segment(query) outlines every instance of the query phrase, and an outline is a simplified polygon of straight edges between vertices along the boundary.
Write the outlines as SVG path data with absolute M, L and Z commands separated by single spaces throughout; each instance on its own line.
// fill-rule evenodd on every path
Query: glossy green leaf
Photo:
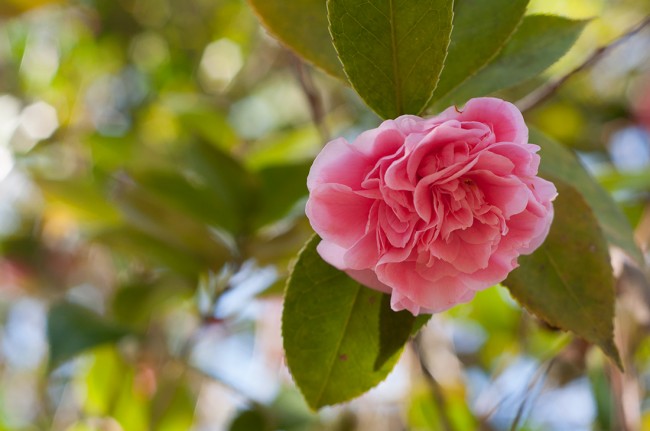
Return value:
M 342 67 L 332 43 L 328 28 L 326 0 L 297 0 L 289 2 L 282 0 L 249 0 L 250 4 L 266 28 L 283 43 L 307 60 L 332 75 L 345 80 L 345 76 Z
M 394 366 L 401 352 L 401 348 L 394 348 L 398 343 L 383 341 L 385 346 L 389 345 L 393 353 L 378 370 L 375 365 L 382 352 L 381 317 L 389 303 L 382 299 L 384 294 L 362 286 L 344 273 L 324 262 L 315 250 L 320 238 L 314 237 L 302 251 L 292 273 L 286 291 L 282 322 L 283 341 L 288 365 L 294 379 L 312 409 L 347 401 L 365 392 L 383 380 Z M 396 324 L 402 324 L 406 327 L 396 333 L 404 343 L 413 324 L 413 318 L 403 319 L 401 315 L 390 319 Z
M 541 73 L 562 57 L 573 45 L 588 22 L 583 20 L 573 20 L 557 16 L 543 15 L 532 15 L 525 17 L 516 32 L 495 59 L 445 97 L 436 106 L 444 107 L 454 104 L 462 104 L 471 98 L 487 95 L 508 88 L 532 78 Z
M 409 338 L 413 337 L 428 323 L 432 316 L 429 314 L 422 314 L 418 316 L 414 316 L 405 310 L 398 312 L 394 312 L 390 306 L 390 296 L 385 294 L 382 298 L 383 303 L 380 313 L 380 346 L 379 353 L 375 362 L 375 370 L 380 369 L 394 354 L 402 349 Z
M 370 2 L 363 0 L 327 0 L 331 35 L 345 71 L 352 85 L 366 103 L 383 118 L 394 118 L 403 114 L 419 114 L 426 106 L 437 84 L 448 48 L 452 26 L 453 0 L 408 1 L 404 0 L 383 0 Z
M 104 344 L 117 342 L 125 336 L 131 334 L 130 331 L 107 320 L 87 308 L 71 303 L 61 302 L 50 307 L 47 322 L 47 337 L 50 350 L 49 363 L 51 369 L 87 350 Z
M 375 362 L 375 370 L 380 369 L 395 353 L 400 351 L 413 332 L 416 320 L 416 317 L 406 310 L 395 312 L 390 307 L 390 295 L 383 295 L 380 313 L 380 326 L 379 335 L 380 339 L 379 352 Z
M 448 53 L 440 79 L 433 96 L 433 100 L 440 99 L 467 79 L 471 77 L 496 56 L 513 34 L 521 22 L 529 0 L 455 0 L 454 5 L 454 12 L 453 29 Z
M 593 212 L 578 190 L 559 180 L 554 180 L 559 194 L 554 204 L 555 216 L 549 235 L 543 244 L 532 255 L 519 257 L 520 267 L 511 273 L 503 284 L 507 286 L 515 298 L 527 309 L 551 325 L 565 330 L 569 330 L 600 347 L 617 365 L 621 366 L 619 354 L 613 339 L 613 325 L 615 298 L 614 282 L 607 244 Z
M 421 314 L 416 317 L 412 328 L 411 335 L 412 336 L 414 336 L 428 323 L 432 316 L 431 314 Z
M 542 149 L 540 153 L 541 157 L 540 174 L 555 177 L 574 186 L 583 196 L 592 209 L 600 226 L 609 242 L 623 250 L 638 263 L 644 262 L 643 255 L 635 241 L 633 229 L 625 216 L 607 191 L 603 189 L 589 173 L 570 150 L 548 137 L 538 130 L 530 128 L 530 142 L 540 145 Z

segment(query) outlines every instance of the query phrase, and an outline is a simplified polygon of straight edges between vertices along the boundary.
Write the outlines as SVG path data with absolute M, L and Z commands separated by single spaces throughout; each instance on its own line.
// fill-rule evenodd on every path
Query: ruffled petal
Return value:
M 423 308 L 430 312 L 439 312 L 448 309 L 457 304 L 460 299 L 466 297 L 468 289 L 455 277 L 444 278 L 434 282 L 424 277 L 418 269 L 422 266 L 416 262 L 408 261 L 399 263 L 383 265 L 377 268 L 378 277 L 383 283 L 392 287 L 393 291 L 392 295 L 399 295 L 392 305 L 401 306 L 414 314 L 415 308 L 411 303 L 417 304 L 420 308 L 416 311 L 421 313 Z M 406 297 L 410 301 L 404 301 Z
M 338 138 L 328 143 L 319 154 L 312 165 L 307 180 L 307 186 L 310 191 L 323 184 L 339 184 L 347 186 L 352 189 L 359 189 L 365 175 L 372 167 L 373 163 L 365 156 L 354 148 L 343 138 Z
M 348 187 L 340 184 L 322 184 L 312 190 L 306 205 L 306 213 L 314 230 L 324 239 L 338 244 L 347 248 L 355 244 L 366 232 L 366 228 L 373 200 L 360 196 Z
M 523 116 L 516 106 L 503 100 L 496 98 L 483 97 L 472 99 L 459 111 L 456 107 L 451 107 L 436 117 L 437 121 L 451 119 L 464 122 L 469 121 L 474 121 L 490 125 L 494 133 L 497 142 L 511 142 L 517 144 L 528 144 L 528 129 L 524 121 Z

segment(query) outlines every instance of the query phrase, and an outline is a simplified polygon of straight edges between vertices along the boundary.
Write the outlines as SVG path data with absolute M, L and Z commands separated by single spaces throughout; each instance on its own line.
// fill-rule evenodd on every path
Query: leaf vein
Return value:
M 599 327 L 598 322 L 593 321 L 591 313 L 586 312 L 583 305 L 575 294 L 570 287 L 570 285 L 564 277 L 559 268 L 557 264 L 553 258 L 550 252 L 544 247 L 544 252 L 546 255 L 550 264 L 551 264 L 561 282 L 565 286 L 569 296 L 576 306 L 580 309 L 580 313 L 583 317 L 587 319 L 593 327 Z
M 357 284 L 357 291 L 352 302 L 348 315 L 339 339 L 336 344 L 336 346 L 331 357 L 327 371 L 327 374 L 323 380 L 323 382 L 316 398 L 317 402 L 321 403 L 320 402 L 328 382 L 330 378 L 344 338 L 351 319 L 353 314 L 353 311 L 359 298 L 361 291 L 361 286 Z
M 399 67 L 398 63 L 399 59 L 398 50 L 398 43 L 396 39 L 397 35 L 396 34 L 395 9 L 394 0 L 389 0 L 390 16 L 390 30 L 392 50 L 393 70 L 394 77 L 393 82 L 394 82 L 395 100 L 397 111 L 397 115 L 402 115 L 404 112 L 401 90 L 401 81 L 399 73 Z
M 415 24 L 401 37 L 397 43 L 399 47 L 405 39 L 416 29 L 421 22 L 423 22 L 426 17 L 432 12 L 436 12 L 436 9 L 431 8 L 424 13 L 423 13 Z

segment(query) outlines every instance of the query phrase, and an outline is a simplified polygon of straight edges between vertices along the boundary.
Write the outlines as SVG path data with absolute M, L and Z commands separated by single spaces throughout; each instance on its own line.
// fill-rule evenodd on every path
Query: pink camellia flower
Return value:
M 323 259 L 364 285 L 391 294 L 391 305 L 395 311 L 406 309 L 414 314 L 438 312 L 472 299 L 476 292 L 500 282 L 517 266 L 517 256 L 531 252 L 541 245 L 549 231 L 553 216 L 552 201 L 558 193 L 553 184 L 536 176 L 539 164 L 538 145 L 528 144 L 528 131 L 521 114 L 514 105 L 496 98 L 478 98 L 469 101 L 462 112 L 453 107 L 435 117 L 426 119 L 409 115 L 385 121 L 377 128 L 364 132 L 350 144 L 342 137 L 329 142 L 315 160 L 307 180 L 310 193 L 306 213 L 314 229 L 322 239 L 317 249 Z

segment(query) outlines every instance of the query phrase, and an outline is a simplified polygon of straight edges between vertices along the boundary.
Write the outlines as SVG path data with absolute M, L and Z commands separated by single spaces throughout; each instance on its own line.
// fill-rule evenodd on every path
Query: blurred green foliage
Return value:
M 562 429 L 572 422 L 553 410 L 550 401 L 568 387 L 583 413 L 574 429 L 616 429 L 622 422 L 620 399 L 636 395 L 640 423 L 650 427 L 649 400 L 642 384 L 650 367 L 647 330 L 648 283 L 628 266 L 619 266 L 619 334 L 627 375 L 623 378 L 593 349 L 580 349 L 570 337 L 537 321 L 518 306 L 501 286 L 479 293 L 476 300 L 434 318 L 422 336 L 430 337 L 429 368 L 437 385 L 428 384 L 410 346 L 386 385 L 347 406 L 316 413 L 308 409 L 284 369 L 279 331 L 280 297 L 290 262 L 312 234 L 303 212 L 308 168 L 327 136 L 353 136 L 379 121 L 342 82 L 303 65 L 262 29 L 250 7 L 241 0 L 58 0 L 11 0 L 0 3 L 0 336 L 0 430 L 135 430 L 282 429 L 286 430 L 353 429 L 509 429 L 521 403 L 527 403 L 521 429 Z M 646 251 L 650 240 L 648 167 L 618 165 L 611 146 L 616 133 L 630 127 L 650 129 L 639 105 L 650 98 L 644 79 L 650 75 L 647 32 L 560 89 L 556 97 L 527 114 L 527 120 L 561 142 L 579 150 L 636 227 L 637 238 Z M 566 73 L 589 53 L 650 12 L 645 0 L 531 1 L 528 13 L 553 12 L 579 19 L 601 16 L 588 24 L 576 47 L 545 75 L 500 93 L 515 101 L 549 78 Z M 543 371 L 551 359 L 558 374 L 547 373 L 541 396 L 531 389 L 534 375 L 517 365 L 524 360 Z M 320 125 L 314 123 L 312 91 L 320 95 L 324 118 Z M 524 395 L 510 390 L 512 380 L 524 384 Z

